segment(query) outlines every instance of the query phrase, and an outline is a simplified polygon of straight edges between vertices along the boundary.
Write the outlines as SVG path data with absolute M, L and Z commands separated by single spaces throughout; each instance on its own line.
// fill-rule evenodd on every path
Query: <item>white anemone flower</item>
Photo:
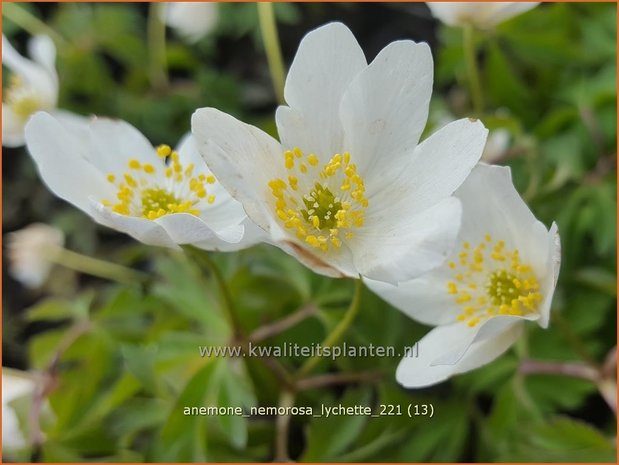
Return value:
M 27 444 L 27 439 L 20 427 L 18 416 L 14 409 L 10 404 L 13 401 L 27 396 L 32 397 L 35 391 L 36 387 L 34 380 L 26 373 L 21 372 L 17 370 L 9 369 L 3 367 L 2 372 L 2 446 L 4 451 L 14 451 L 24 448 Z
M 213 108 L 198 109 L 192 118 L 192 130 L 204 159 L 227 190 L 242 203 L 249 217 L 269 234 L 271 241 L 317 272 L 336 277 L 360 275 L 391 282 L 412 278 L 440 264 L 453 246 L 460 221 L 460 204 L 451 194 L 464 180 L 481 156 L 487 132 L 481 122 L 464 119 L 448 125 L 418 145 L 418 141 L 426 123 L 433 79 L 433 61 L 428 44 L 404 40 L 391 43 L 368 65 L 362 50 L 349 29 L 340 23 L 332 23 L 312 31 L 304 37 L 292 64 L 285 85 L 286 106 L 278 107 L 276 117 L 281 143 L 260 130 Z
M 438 19 L 445 24 L 451 26 L 465 26 L 469 25 L 482 29 L 490 29 L 495 27 L 500 23 L 520 14 L 530 10 L 539 5 L 540 2 L 426 2 L 434 17 Z
M 24 126 L 30 116 L 38 110 L 50 110 L 56 107 L 58 94 L 58 79 L 55 68 L 55 57 L 56 51 L 52 40 L 46 36 L 37 36 L 32 38 L 29 43 L 29 52 L 33 62 L 21 56 L 12 46 L 3 34 L 2 39 L 2 62 L 11 72 L 9 88 L 4 90 L 4 100 L 2 106 L 3 145 L 10 147 L 17 147 L 24 144 Z
M 64 234 L 57 228 L 41 223 L 34 223 L 22 229 L 11 233 L 7 236 L 7 254 L 9 261 L 9 269 L 12 276 L 26 286 L 30 288 L 39 288 L 47 279 L 53 264 L 54 257 L 64 244 Z
M 173 2 L 164 4 L 163 19 L 164 23 L 174 29 L 176 33 L 190 42 L 196 42 L 213 30 L 217 23 L 218 19 L 218 8 L 216 3 L 212 2 Z
M 429 386 L 443 381 L 453 375 L 474 369 L 492 361 L 509 348 L 520 336 L 524 321 L 535 321 L 542 329 L 548 326 L 551 303 L 560 267 L 560 243 L 557 226 L 553 223 L 549 231 L 530 211 L 513 186 L 509 168 L 479 164 L 454 195 L 462 201 L 462 226 L 458 239 L 458 246 L 444 264 L 419 278 L 393 286 L 379 282 L 366 282 L 370 288 L 390 303 L 418 321 L 437 326 L 418 342 L 417 357 L 404 357 L 397 370 L 396 379 L 406 387 L 415 388 Z
M 241 205 L 222 188 L 199 155 L 193 138 L 188 133 L 180 142 L 177 151 L 166 145 L 153 147 L 139 131 L 124 121 L 95 117 L 85 128 L 68 128 L 50 114 L 41 112 L 32 116 L 25 130 L 27 147 L 36 164 L 41 177 L 54 194 L 79 208 L 101 224 L 126 233 L 145 244 L 175 248 L 180 244 L 191 244 L 204 249 L 228 251 L 246 247 L 258 241 L 254 234 L 258 230 L 247 218 Z

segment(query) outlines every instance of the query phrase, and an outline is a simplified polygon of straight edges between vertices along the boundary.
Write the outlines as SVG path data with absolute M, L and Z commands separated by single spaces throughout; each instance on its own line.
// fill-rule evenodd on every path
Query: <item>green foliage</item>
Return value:
M 369 406 L 376 416 L 291 417 L 288 442 L 291 458 L 302 462 L 615 461 L 615 420 L 591 381 L 556 375 L 523 375 L 517 371 L 524 358 L 581 363 L 584 356 L 600 364 L 616 342 L 616 4 L 545 4 L 501 25 L 494 31 L 474 33 L 486 105 L 480 117 L 491 130 L 507 129 L 512 139 L 500 162 L 512 167 L 515 185 L 544 224 L 558 223 L 563 248 L 561 273 L 552 311 L 554 317 L 548 330 L 530 325 L 518 347 L 488 365 L 432 388 L 407 392 L 393 378 L 400 357 L 324 359 L 312 375 L 368 375 L 359 381 L 320 386 L 296 392 L 296 405 L 320 410 L 322 405 Z M 53 381 L 46 396 L 48 413 L 42 425 L 46 440 L 37 452 L 27 448 L 7 457 L 25 461 L 35 457 L 51 462 L 107 461 L 111 462 L 270 461 L 275 457 L 276 420 L 274 416 L 184 415 L 184 407 L 240 407 L 277 406 L 288 383 L 279 370 L 295 374 L 305 357 L 278 358 L 279 369 L 258 358 L 201 356 L 200 347 L 240 344 L 214 274 L 180 252 L 149 248 L 103 228 L 96 229 L 86 216 L 53 199 L 39 180 L 24 150 L 6 151 L 11 172 L 4 177 L 4 222 L 7 232 L 35 220 L 57 224 L 68 234 L 68 247 L 146 271 L 152 279 L 147 284 L 123 285 L 56 272 L 42 294 L 5 298 L 5 332 L 12 332 L 10 350 L 27 360 L 27 368 L 48 373 Z M 254 4 L 220 4 L 218 27 L 196 44 L 188 44 L 170 30 L 165 51 L 170 83 L 162 87 L 151 83 L 146 5 L 63 3 L 54 5 L 20 4 L 66 40 L 59 45 L 60 107 L 82 114 L 108 115 L 134 123 L 153 143 L 175 143 L 189 130 L 191 113 L 197 108 L 211 105 L 273 133 L 274 102 Z M 353 294 L 352 282 L 318 276 L 273 246 L 261 245 L 235 254 L 209 254 L 225 278 L 245 336 L 309 307 L 312 311 L 294 325 L 257 343 L 264 346 L 319 343 L 341 320 Z M 433 127 L 445 118 L 471 115 L 461 30 L 439 26 L 435 53 L 436 81 L 430 120 Z M 409 347 L 429 331 L 364 289 L 359 313 L 343 340 L 350 345 Z M 285 48 L 295 49 L 301 33 L 335 18 L 316 6 L 283 3 L 275 7 Z M 433 405 L 434 416 L 378 415 L 382 405 L 411 405 Z M 23 50 L 23 37 L 17 24 L 3 18 L 3 32 Z M 389 32 L 389 19 L 403 14 L 386 6 L 374 29 Z M 367 13 L 367 5 L 348 5 L 339 12 L 352 20 Z M 30 402 L 14 403 L 25 426 Z

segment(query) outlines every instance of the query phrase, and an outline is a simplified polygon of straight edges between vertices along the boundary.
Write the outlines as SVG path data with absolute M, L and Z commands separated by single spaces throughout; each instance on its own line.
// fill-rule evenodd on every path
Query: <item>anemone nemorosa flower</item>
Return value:
M 164 4 L 163 21 L 180 35 L 190 42 L 197 42 L 208 33 L 216 26 L 218 18 L 218 6 L 216 2 L 172 2 Z
M 557 226 L 553 223 L 549 231 L 530 211 L 513 186 L 509 168 L 479 164 L 454 195 L 462 201 L 462 227 L 457 241 L 458 245 L 444 264 L 421 277 L 395 286 L 375 281 L 365 281 L 370 288 L 393 305 L 420 322 L 437 326 L 418 342 L 418 357 L 406 357 L 401 361 L 396 374 L 397 381 L 407 387 L 422 387 L 438 383 L 456 374 L 471 370 L 490 362 L 506 351 L 520 335 L 524 321 L 535 321 L 542 329 L 548 326 L 551 303 L 560 267 L 560 243 Z
M 4 91 L 4 99 L 2 105 L 2 133 L 3 145 L 10 147 L 17 147 L 24 144 L 24 126 L 31 114 L 39 110 L 51 110 L 56 107 L 58 92 L 58 79 L 55 68 L 55 57 L 56 51 L 53 43 L 48 36 L 34 36 L 29 43 L 29 51 L 33 61 L 23 57 L 15 50 L 3 34 L 2 39 L 2 63 L 10 70 L 9 86 Z
M 10 274 L 28 288 L 39 288 L 47 279 L 53 266 L 53 259 L 57 252 L 64 244 L 64 235 L 62 231 L 52 226 L 42 223 L 33 223 L 22 229 L 9 233 L 6 243 Z
M 81 127 L 68 128 L 50 114 L 41 111 L 31 118 L 25 129 L 27 147 L 36 164 L 42 179 L 55 194 L 84 211 L 101 224 L 123 232 L 146 244 L 177 248 L 179 244 L 190 244 L 209 250 L 237 250 L 257 242 L 258 229 L 247 218 L 241 205 L 231 197 L 216 180 L 198 153 L 193 139 L 190 134 L 184 137 L 175 151 L 165 144 L 156 148 L 136 129 L 124 121 L 96 118 Z
M 477 27 L 481 29 L 489 29 L 494 27 L 500 23 L 520 14 L 530 10 L 539 5 L 539 2 L 426 2 L 434 17 L 435 17 L 445 24 L 451 26 L 464 26 L 469 25 Z
M 286 106 L 279 107 L 275 116 L 281 143 L 261 131 L 213 108 L 198 109 L 192 117 L 192 130 L 202 156 L 222 184 L 243 206 L 249 217 L 269 234 L 271 241 L 319 273 L 336 277 L 361 275 L 384 281 L 395 282 L 412 278 L 440 264 L 453 246 L 460 223 L 460 202 L 451 196 L 480 158 L 487 133 L 481 122 L 463 119 L 448 125 L 419 144 L 419 139 L 426 123 L 433 78 L 433 62 L 428 44 L 404 40 L 391 43 L 369 64 L 350 30 L 339 22 L 318 28 L 305 36 L 291 66 L 285 85 Z

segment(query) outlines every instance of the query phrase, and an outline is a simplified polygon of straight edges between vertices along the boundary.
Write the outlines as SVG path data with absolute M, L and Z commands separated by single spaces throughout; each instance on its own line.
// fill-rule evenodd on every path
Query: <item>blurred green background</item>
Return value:
M 561 273 L 548 331 L 531 324 L 518 345 L 490 365 L 431 388 L 407 392 L 394 381 L 398 358 L 346 358 L 323 362 L 314 373 L 358 380 L 300 390 L 296 395 L 297 406 L 335 405 L 433 404 L 434 418 L 397 416 L 316 418 L 297 416 L 290 420 L 287 445 L 290 458 L 300 461 L 431 461 L 616 461 L 616 417 L 591 381 L 549 374 L 523 375 L 517 368 L 526 359 L 601 365 L 616 343 L 616 4 L 545 4 L 475 37 L 486 105 L 481 118 L 489 129 L 508 131 L 510 141 L 493 155 L 498 163 L 511 165 L 516 186 L 543 223 L 558 222 L 563 248 Z M 3 262 L 3 366 L 46 373 L 52 380 L 42 425 L 45 438 L 39 445 L 4 454 L 7 459 L 42 461 L 271 461 L 276 455 L 277 420 L 273 417 L 183 417 L 182 406 L 219 405 L 226 406 L 278 405 L 285 384 L 258 359 L 200 358 L 198 345 L 226 345 L 231 334 L 213 276 L 180 253 L 143 246 L 124 235 L 98 226 L 72 206 L 54 197 L 42 184 L 25 149 L 3 149 L 3 233 L 15 231 L 33 222 L 45 222 L 65 231 L 68 249 L 146 271 L 153 279 L 146 285 L 120 285 L 57 267 L 41 290 L 27 290 L 11 278 Z M 274 134 L 275 98 L 263 49 L 255 4 L 219 4 L 217 25 L 202 40 L 191 44 L 168 28 L 165 55 L 168 77 L 162 81 L 153 77 L 149 60 L 148 19 L 154 8 L 148 4 L 18 4 L 57 33 L 60 107 L 84 115 L 96 114 L 124 119 L 139 128 L 154 144 L 175 144 L 189 128 L 192 111 L 211 105 Z M 468 91 L 461 30 L 438 24 L 424 4 L 281 4 L 274 5 L 285 62 L 289 66 L 303 34 L 329 21 L 340 20 L 352 29 L 370 61 L 390 41 L 406 38 L 430 43 L 435 61 L 435 84 L 427 133 L 451 119 L 473 114 Z M 247 334 L 311 305 L 311 316 L 284 332 L 263 342 L 270 345 L 319 343 L 339 320 L 351 300 L 352 282 L 317 276 L 277 249 L 261 245 L 235 254 L 211 254 L 224 273 Z M 410 346 L 428 331 L 365 290 L 359 315 L 344 339 L 350 344 Z M 23 53 L 30 34 L 3 15 L 3 33 Z M 29 430 L 28 405 L 16 406 L 24 429 Z M 303 360 L 286 358 L 277 361 L 291 373 Z

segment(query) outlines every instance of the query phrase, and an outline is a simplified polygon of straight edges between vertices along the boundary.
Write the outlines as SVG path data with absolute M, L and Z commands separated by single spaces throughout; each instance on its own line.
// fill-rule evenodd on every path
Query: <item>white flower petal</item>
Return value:
M 3 450 L 8 451 L 17 450 L 26 446 L 28 439 L 26 434 L 21 430 L 18 417 L 15 411 L 9 404 L 15 400 L 27 396 L 32 396 L 37 388 L 34 380 L 26 373 L 4 367 L 2 369 L 2 444 Z
M 2 145 L 4 146 L 13 148 L 22 146 L 25 144 L 24 133 L 24 129 L 25 121 L 13 111 L 9 105 L 2 103 Z
M 552 299 L 559 275 L 561 260 L 561 246 L 557 223 L 553 223 L 547 234 L 548 247 L 546 268 L 548 271 L 545 275 L 542 284 L 542 292 L 544 299 L 539 308 L 540 316 L 538 323 L 543 329 L 547 328 L 549 324 Z
M 505 241 L 507 249 L 519 251 L 522 262 L 531 265 L 544 291 L 545 302 L 543 307 L 550 304 L 555 284 L 555 273 L 558 273 L 558 267 L 551 266 L 552 258 L 556 253 L 556 228 L 551 235 L 544 225 L 536 218 L 513 186 L 510 168 L 480 164 L 471 173 L 469 178 L 455 194 L 463 202 L 463 213 L 462 230 L 460 236 L 461 240 L 476 243 L 480 242 L 482 236 L 486 234 Z M 484 195 L 483 201 L 479 201 L 482 194 Z
M 91 197 L 89 200 L 89 213 L 95 220 L 104 225 L 129 235 L 135 239 L 147 245 L 166 247 L 176 249 L 180 248 L 170 237 L 166 230 L 156 222 L 143 218 L 116 214 L 98 202 L 95 198 Z
M 399 383 L 408 388 L 418 388 L 430 386 L 442 382 L 454 375 L 472 370 L 491 362 L 503 353 L 519 338 L 522 331 L 522 324 L 516 320 L 500 328 L 500 330 L 477 340 L 467 346 L 467 350 L 455 364 L 435 364 L 435 355 L 451 349 L 459 344 L 463 338 L 467 340 L 469 335 L 453 330 L 456 325 L 446 326 L 440 326 L 434 329 L 418 342 L 418 357 L 406 357 L 402 359 L 396 372 L 396 378 Z
M 217 23 L 218 19 L 218 7 L 216 2 L 171 2 L 165 4 L 164 14 L 162 20 L 169 26 L 175 29 L 178 34 L 190 42 L 197 42 L 208 33 L 213 30 Z
M 341 23 L 330 23 L 307 34 L 301 42 L 287 76 L 285 87 L 285 100 L 290 108 L 280 107 L 276 113 L 277 124 L 282 145 L 287 148 L 300 147 L 305 153 L 314 153 L 324 162 L 334 154 L 343 150 L 343 135 L 339 115 L 340 102 L 346 89 L 356 74 L 366 67 L 367 63 L 362 50 L 350 30 Z
M 429 46 L 425 43 L 417 43 L 410 41 L 397 41 L 386 46 L 370 64 L 354 78 L 343 96 L 340 113 L 345 135 L 344 149 L 350 152 L 361 173 L 366 173 L 365 181 L 369 196 L 386 184 L 390 184 L 390 176 L 402 169 L 403 157 L 410 157 L 418 142 L 427 120 L 433 79 L 433 62 Z
M 90 139 L 90 133 L 89 126 L 91 118 L 80 115 L 61 109 L 55 109 L 48 112 L 48 113 L 61 123 L 66 130 L 74 137 L 79 138 L 80 144 L 87 145 Z
M 508 19 L 533 8 L 539 4 L 539 2 L 426 2 L 434 17 L 435 17 L 444 23 L 451 26 L 459 26 L 472 25 L 484 29 L 491 28 Z
M 185 213 L 179 213 L 164 215 L 154 221 L 163 227 L 173 241 L 178 244 L 190 244 L 198 242 L 206 242 L 212 240 L 216 242 L 222 241 L 236 244 L 242 239 L 244 230 L 243 226 L 239 224 L 231 225 L 226 229 L 218 231 L 214 231 L 207 223 L 197 216 Z
M 488 25 L 496 25 L 520 14 L 530 10 L 539 5 L 541 2 L 495 2 L 496 8 L 491 13 L 488 18 Z
M 209 206 L 205 211 L 209 216 L 208 222 L 211 227 L 223 229 L 229 226 L 233 222 L 237 224 L 243 221 L 246 216 L 240 203 L 232 198 L 219 181 L 208 185 L 208 193 L 216 196 L 216 200 L 214 204 Z M 199 152 L 197 143 L 195 137 L 189 132 L 183 136 L 177 145 L 177 151 L 183 164 L 187 165 L 192 163 L 196 168 L 195 172 L 199 172 L 208 176 L 212 173 Z M 221 226 L 216 225 L 221 221 Z
M 88 195 L 93 195 L 99 198 L 113 198 L 115 192 L 113 188 L 105 179 L 104 175 L 92 164 L 87 159 L 86 148 L 80 143 L 80 139 L 69 132 L 61 122 L 46 112 L 40 112 L 32 116 L 25 129 L 26 142 L 28 150 L 35 162 L 41 177 L 45 183 L 54 194 L 88 213 L 90 209 Z
M 246 213 L 257 225 L 266 231 L 270 231 L 272 214 L 265 203 L 265 199 L 268 194 L 268 183 L 272 178 L 284 176 L 283 153 L 278 142 L 265 133 L 254 127 L 241 122 L 231 116 L 212 108 L 204 108 L 196 111 L 192 117 L 192 132 L 198 145 L 199 150 L 207 165 L 230 195 L 242 203 Z
M 55 73 L 50 73 L 46 67 L 25 58 L 19 54 L 4 35 L 2 37 L 2 63 L 22 79 L 31 87 L 45 100 L 44 104 L 48 106 L 55 106 L 57 100 L 58 88 L 57 78 Z
M 448 325 L 438 326 L 445 330 L 445 341 L 441 350 L 434 353 L 432 357 L 431 366 L 440 365 L 453 365 L 459 362 L 466 353 L 472 343 L 494 338 L 508 327 L 513 326 L 517 321 L 524 320 L 535 320 L 537 316 L 498 316 L 489 319 L 473 327 L 469 327 L 465 322 L 459 322 Z M 455 333 L 459 331 L 465 333 L 465 335 L 456 336 Z
M 430 325 L 439 325 L 448 324 L 456 321 L 456 317 L 462 312 L 462 308 L 455 303 L 453 296 L 446 292 L 446 283 L 453 279 L 445 267 L 439 267 L 415 279 L 395 284 L 368 279 L 364 279 L 365 284 L 380 297 L 412 318 L 422 323 Z
M 22 229 L 9 233 L 6 239 L 7 256 L 9 261 L 9 271 L 13 277 L 29 288 L 39 288 L 47 279 L 52 266 L 52 260 L 64 243 L 64 234 L 58 229 L 43 223 L 34 223 Z
M 242 239 L 237 243 L 233 243 L 222 240 L 212 241 L 194 242 L 192 245 L 201 249 L 225 252 L 229 252 L 241 250 L 263 242 L 268 242 L 268 235 L 247 217 L 246 216 L 241 224 L 242 232 Z M 219 233 L 223 235 L 228 234 L 225 230 Z M 232 227 L 232 229 L 236 229 L 236 227 Z
M 28 49 L 30 57 L 37 63 L 43 66 L 51 76 L 55 76 L 57 77 L 55 65 L 56 55 L 56 49 L 54 44 L 50 37 L 43 35 L 37 35 L 30 40 L 28 44 Z
M 142 163 L 158 163 L 158 157 L 153 147 L 146 137 L 134 127 L 125 121 L 94 117 L 90 122 L 91 146 L 90 161 L 97 166 L 102 173 L 111 173 L 120 174 L 127 171 L 127 164 L 130 159 L 136 159 Z
M 368 222 L 373 222 L 372 217 L 378 215 L 400 216 L 405 212 L 417 213 L 450 195 L 463 183 L 481 156 L 488 132 L 481 122 L 464 118 L 447 125 L 423 141 L 415 150 L 410 161 L 402 166 L 392 166 L 390 173 L 385 175 L 383 189 L 369 199 Z
M 372 228 L 366 227 L 360 230 L 355 237 L 353 252 L 356 267 L 362 275 L 372 279 L 394 283 L 411 279 L 436 267 L 442 263 L 452 250 L 459 229 L 461 210 L 460 202 L 452 196 L 416 214 L 403 210 L 396 215 L 386 210 L 383 216 L 376 215 L 372 218 L 373 224 Z

